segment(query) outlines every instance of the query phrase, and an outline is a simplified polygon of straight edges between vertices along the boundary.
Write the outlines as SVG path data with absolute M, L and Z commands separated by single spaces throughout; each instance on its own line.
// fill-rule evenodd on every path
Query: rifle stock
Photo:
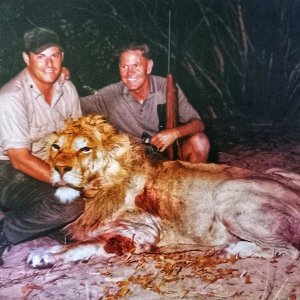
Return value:
M 174 83 L 173 75 L 169 72 L 167 76 L 166 89 L 166 129 L 170 129 L 176 127 L 178 124 L 178 100 L 176 87 Z M 170 160 L 174 160 L 178 158 L 181 159 L 181 152 L 180 145 L 178 140 L 175 141 L 177 142 L 175 142 L 166 149 L 168 158 Z

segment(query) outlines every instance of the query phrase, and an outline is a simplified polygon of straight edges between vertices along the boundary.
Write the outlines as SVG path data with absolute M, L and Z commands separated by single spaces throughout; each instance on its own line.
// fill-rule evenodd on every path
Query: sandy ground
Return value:
M 12 247 L 4 256 L 5 264 L 0 269 L 0 299 L 123 299 L 149 300 L 164 299 L 250 299 L 295 300 L 300 298 L 300 260 L 294 261 L 284 256 L 269 260 L 250 258 L 237 260 L 234 258 L 226 259 L 214 249 L 170 253 L 135 255 L 128 256 L 103 262 L 96 258 L 83 262 L 56 266 L 50 269 L 39 270 L 28 268 L 24 262 L 29 252 L 37 247 L 53 245 L 57 242 L 46 237 Z M 300 144 L 296 142 L 283 143 L 271 141 L 265 144 L 250 146 L 241 145 L 224 149 L 217 154 L 220 162 L 262 171 L 274 167 L 283 168 L 300 173 Z

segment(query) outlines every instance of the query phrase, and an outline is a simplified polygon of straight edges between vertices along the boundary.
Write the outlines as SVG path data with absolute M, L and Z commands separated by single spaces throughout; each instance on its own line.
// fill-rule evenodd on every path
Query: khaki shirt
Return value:
M 157 110 L 157 104 L 166 104 L 166 78 L 151 75 L 150 86 L 150 90 L 148 95 L 144 102 L 140 103 L 133 98 L 126 87 L 121 81 L 117 83 L 111 84 L 95 92 L 93 95 L 80 98 L 82 110 L 84 114 L 93 113 L 98 113 L 103 115 L 107 118 L 108 122 L 115 126 L 119 130 L 140 138 L 142 135 L 143 131 L 145 131 L 152 136 L 156 134 L 159 130 L 159 120 Z M 179 122 L 183 124 L 188 122 L 194 118 L 201 119 L 198 113 L 191 105 L 178 85 L 178 106 Z
M 66 81 L 62 87 L 57 83 L 54 84 L 54 89 L 51 106 L 47 102 L 34 83 L 26 68 L 15 77 L 3 86 L 0 91 L 0 159 L 8 159 L 6 152 L 7 149 L 16 149 L 27 148 L 35 155 L 41 158 L 43 153 L 43 144 L 41 141 L 46 135 L 63 127 L 64 121 L 68 118 L 76 118 L 81 116 L 81 108 L 78 94 L 74 86 L 70 81 Z

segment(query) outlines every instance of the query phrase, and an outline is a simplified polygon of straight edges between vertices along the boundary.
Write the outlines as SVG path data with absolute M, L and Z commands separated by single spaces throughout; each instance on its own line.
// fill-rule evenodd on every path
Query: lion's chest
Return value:
M 179 223 L 183 222 L 182 217 L 186 209 L 185 199 L 176 195 L 172 193 L 172 189 L 168 190 L 166 189 L 162 189 L 152 184 L 148 184 L 136 195 L 134 200 L 135 204 L 138 208 L 143 210 L 150 214 L 163 220 L 167 220 L 175 223 Z

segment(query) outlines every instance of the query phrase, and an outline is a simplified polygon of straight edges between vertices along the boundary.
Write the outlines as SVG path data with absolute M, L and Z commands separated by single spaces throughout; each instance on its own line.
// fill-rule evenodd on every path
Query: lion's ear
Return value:
M 118 135 L 113 136 L 110 151 L 114 157 L 119 157 L 130 150 L 130 141 L 127 135 L 120 134 Z
M 48 134 L 45 139 L 46 139 L 47 143 L 51 145 L 52 145 L 55 140 L 56 140 L 58 136 L 57 132 L 53 132 L 49 134 Z

